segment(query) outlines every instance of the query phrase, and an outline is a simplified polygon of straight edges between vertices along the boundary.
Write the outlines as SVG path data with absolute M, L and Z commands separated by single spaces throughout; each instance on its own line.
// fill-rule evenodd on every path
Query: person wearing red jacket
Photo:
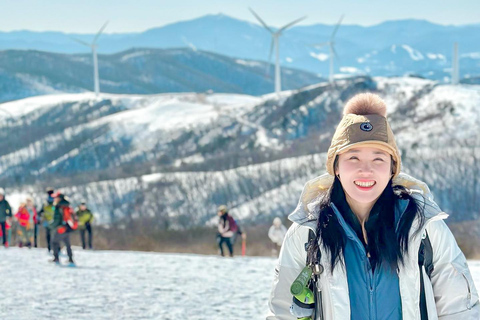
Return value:
M 30 213 L 26 203 L 22 202 L 19 207 L 18 211 L 15 215 L 15 217 L 18 222 L 19 227 L 21 234 L 21 240 L 19 244 L 21 248 L 24 244 L 30 248 L 32 244 L 33 229 L 36 222 L 36 213 L 32 209 L 32 214 Z

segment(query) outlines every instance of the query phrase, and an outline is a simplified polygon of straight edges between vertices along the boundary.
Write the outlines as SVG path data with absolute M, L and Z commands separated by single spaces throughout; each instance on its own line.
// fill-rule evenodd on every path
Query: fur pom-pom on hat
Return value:
M 397 147 L 393 133 L 386 118 L 387 111 L 385 102 L 377 95 L 370 93 L 363 93 L 355 96 L 348 101 L 344 108 L 343 117 L 339 124 L 333 137 L 332 142 L 327 155 L 327 170 L 331 175 L 335 175 L 334 163 L 337 156 L 352 148 L 362 146 L 368 146 L 378 148 L 387 152 L 392 156 L 393 162 L 392 171 L 394 177 L 400 173 L 401 159 L 399 151 Z
M 387 108 L 385 102 L 377 95 L 370 93 L 363 93 L 355 96 L 348 101 L 344 108 L 343 115 L 351 114 L 362 115 L 378 114 L 386 118 L 387 112 Z

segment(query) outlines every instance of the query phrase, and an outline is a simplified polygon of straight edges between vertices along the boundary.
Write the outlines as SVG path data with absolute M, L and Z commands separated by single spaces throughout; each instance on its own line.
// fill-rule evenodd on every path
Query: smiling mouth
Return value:
M 376 183 L 375 181 L 354 181 L 354 183 L 355 185 L 360 187 L 363 188 L 369 188 L 373 187 Z

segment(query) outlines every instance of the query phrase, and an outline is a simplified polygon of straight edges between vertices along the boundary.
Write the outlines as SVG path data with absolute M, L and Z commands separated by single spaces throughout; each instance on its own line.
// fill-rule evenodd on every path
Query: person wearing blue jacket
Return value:
M 269 303 L 271 313 L 267 316 L 268 320 L 306 319 L 339 320 L 435 320 L 480 320 L 479 297 L 465 258 L 444 220 L 448 216 L 436 204 L 426 184 L 401 172 L 401 157 L 386 116 L 386 103 L 376 95 L 367 93 L 355 96 L 346 103 L 342 119 L 333 137 L 326 159 L 327 173 L 307 182 L 296 209 L 288 218 L 293 222 L 286 235 L 280 254 Z M 305 278 L 312 293 L 292 295 L 291 285 L 304 270 L 310 270 L 313 276 Z M 430 253 L 426 269 L 426 247 Z

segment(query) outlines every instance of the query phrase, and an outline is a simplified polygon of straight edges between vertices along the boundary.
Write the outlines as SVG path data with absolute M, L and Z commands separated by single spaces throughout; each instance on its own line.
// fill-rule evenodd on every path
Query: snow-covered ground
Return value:
M 157 319 L 161 320 L 176 319 L 201 320 L 264 319 L 268 309 L 267 302 L 276 261 L 274 258 L 246 257 L 224 258 L 212 256 L 111 251 L 90 251 L 74 250 L 74 258 L 79 266 L 73 268 L 56 266 L 49 262 L 50 258 L 45 249 L 0 248 L 1 253 L 0 266 L 1 273 L 0 304 L 0 319 L 30 320 L 43 319 L 86 319 L 90 320 L 105 319 Z M 61 258 L 65 263 L 66 257 Z
M 184 254 L 170 254 L 117 251 L 84 251 L 74 248 L 74 257 L 78 265 L 76 268 L 61 267 L 51 264 L 45 249 L 27 249 L 11 248 L 7 250 L 1 249 L 0 269 L 2 274 L 0 294 L 0 319 L 30 320 L 37 319 L 152 319 L 225 320 L 264 319 L 268 311 L 267 301 L 269 296 L 276 259 L 264 257 L 241 257 L 229 258 Z M 469 265 L 477 288 L 480 288 L 480 261 L 470 261 Z M 63 257 L 63 263 L 68 258 Z

